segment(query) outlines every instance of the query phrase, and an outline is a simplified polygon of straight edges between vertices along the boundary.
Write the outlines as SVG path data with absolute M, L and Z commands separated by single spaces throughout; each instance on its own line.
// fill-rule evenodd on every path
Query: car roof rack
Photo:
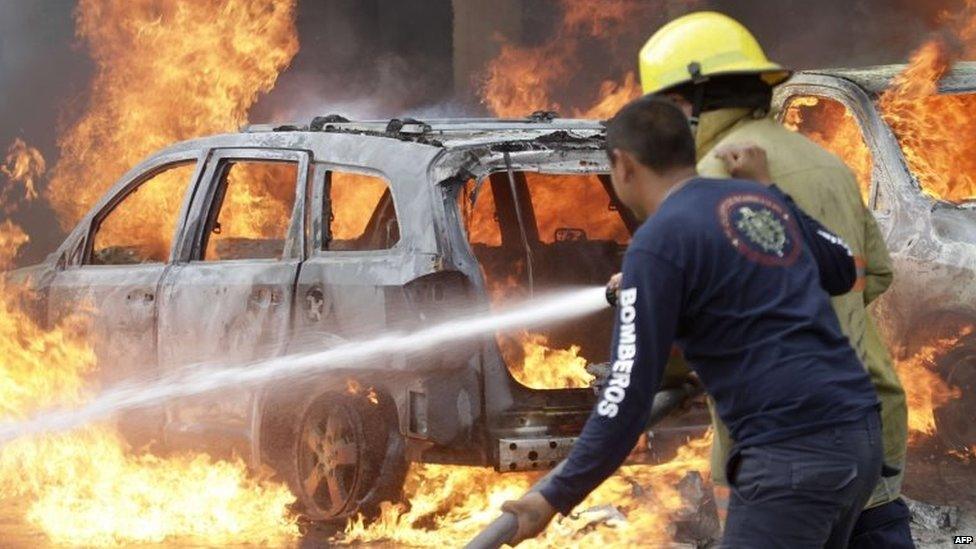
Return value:
M 457 133 L 472 133 L 488 131 L 513 130 L 553 129 L 572 130 L 601 130 L 604 126 L 602 122 L 593 120 L 560 118 L 554 111 L 537 111 L 524 118 L 443 118 L 420 120 L 408 117 L 383 120 L 367 120 L 355 121 L 338 114 L 332 114 L 314 117 L 308 125 L 290 124 L 258 124 L 245 127 L 242 131 L 247 132 L 292 131 L 356 132 L 387 135 L 393 137 L 414 137 L 432 134 Z

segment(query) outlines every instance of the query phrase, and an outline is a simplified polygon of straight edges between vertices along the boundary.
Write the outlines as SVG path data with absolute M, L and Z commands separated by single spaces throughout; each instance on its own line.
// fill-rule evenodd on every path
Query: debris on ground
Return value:
M 902 496 L 912 514 L 912 524 L 913 528 L 920 528 L 924 529 L 944 532 L 947 530 L 955 530 L 958 523 L 960 510 L 958 507 L 950 505 L 936 505 L 918 501 Z
M 706 482 L 698 471 L 692 471 L 685 475 L 677 485 L 682 501 L 682 507 L 672 515 L 671 534 L 673 539 L 678 542 L 689 543 L 697 547 L 706 547 L 721 538 L 721 527 L 716 503 L 711 483 Z

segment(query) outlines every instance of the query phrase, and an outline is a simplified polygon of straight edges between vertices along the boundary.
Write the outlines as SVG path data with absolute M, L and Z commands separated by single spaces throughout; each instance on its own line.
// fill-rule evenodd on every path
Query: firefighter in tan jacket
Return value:
M 695 131 L 700 175 L 719 178 L 732 176 L 726 169 L 727 151 L 748 143 L 765 150 L 773 182 L 793 197 L 799 206 L 847 242 L 856 255 L 859 279 L 852 292 L 831 300 L 842 328 L 868 370 L 881 400 L 886 473 L 876 488 L 851 537 L 851 547 L 912 547 L 907 507 L 899 497 L 907 443 L 907 410 L 905 393 L 893 367 L 892 360 L 866 307 L 887 289 L 893 279 L 889 255 L 873 216 L 863 203 L 854 174 L 841 160 L 800 134 L 788 130 L 769 115 L 772 87 L 786 80 L 790 73 L 767 59 L 755 38 L 737 21 L 716 12 L 698 12 L 674 20 L 654 34 L 640 52 L 640 69 L 643 92 L 671 96 L 686 112 Z M 713 447 L 712 476 L 719 483 L 726 481 L 725 460 L 732 444 L 724 427 L 712 413 L 716 433 Z M 684 375 L 680 363 L 671 368 L 671 380 Z

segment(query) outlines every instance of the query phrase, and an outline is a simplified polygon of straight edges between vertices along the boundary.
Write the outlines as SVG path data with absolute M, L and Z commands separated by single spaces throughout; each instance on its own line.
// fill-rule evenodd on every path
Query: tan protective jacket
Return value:
M 696 138 L 699 172 L 702 176 L 724 178 L 730 176 L 714 153 L 722 145 L 751 142 L 766 150 L 773 181 L 793 198 L 800 207 L 846 241 L 856 256 L 858 280 L 850 293 L 832 298 L 832 304 L 844 332 L 869 372 L 882 405 L 882 417 L 886 464 L 903 470 L 907 443 L 907 408 L 905 394 L 888 352 L 867 309 L 867 305 L 884 292 L 892 282 L 893 274 L 890 258 L 875 219 L 863 203 L 854 174 L 841 160 L 801 134 L 788 130 L 770 116 L 756 117 L 749 109 L 722 109 L 702 114 Z M 724 465 L 731 445 L 727 430 L 718 420 L 711 406 L 716 433 L 712 456 L 712 475 L 719 483 L 725 480 Z M 894 500 L 899 496 L 902 478 L 900 474 L 896 477 L 882 478 L 867 506 L 872 507 Z

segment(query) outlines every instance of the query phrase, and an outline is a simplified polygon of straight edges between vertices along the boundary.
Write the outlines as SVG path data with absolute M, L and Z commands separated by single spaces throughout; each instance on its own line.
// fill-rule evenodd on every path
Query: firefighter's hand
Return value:
M 557 512 L 542 495 L 536 492 L 529 492 L 518 500 L 505 502 L 502 506 L 502 511 L 514 514 L 518 519 L 518 530 L 514 537 L 508 544 L 515 546 L 527 539 L 534 538 L 544 530 Z
M 753 180 L 768 185 L 772 183 L 772 178 L 769 171 L 768 162 L 765 150 L 757 145 L 749 143 L 725 145 L 716 151 L 716 155 L 724 164 L 727 171 L 735 178 Z
M 609 279 L 606 285 L 606 296 L 608 303 L 612 306 L 616 307 L 617 298 L 622 279 L 622 273 L 616 273 Z

